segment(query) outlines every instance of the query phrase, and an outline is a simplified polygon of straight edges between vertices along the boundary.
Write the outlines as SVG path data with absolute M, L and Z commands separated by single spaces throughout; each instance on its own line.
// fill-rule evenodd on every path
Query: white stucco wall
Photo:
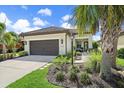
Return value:
M 90 49 L 93 48 L 92 43 L 92 35 L 90 33 L 88 40 L 89 47 Z
M 24 45 L 25 51 L 27 51 L 30 55 L 30 46 L 29 42 L 31 41 L 40 40 L 47 40 L 58 39 L 59 41 L 59 54 L 65 54 L 66 53 L 65 49 L 66 51 L 65 46 L 65 37 L 66 33 L 61 33 L 57 34 L 53 34 L 41 35 L 27 36 L 24 37 L 24 41 L 28 42 L 26 43 L 28 44 Z M 63 39 L 63 44 L 61 44 L 61 39 Z
M 71 50 L 71 38 L 68 34 L 67 36 L 67 52 L 70 52 Z
M 118 50 L 120 48 L 124 48 L 124 35 L 123 35 L 119 37 L 118 42 Z
M 66 36 L 66 33 L 60 33 L 56 34 L 52 34 L 42 35 L 26 36 L 24 37 L 24 41 L 28 42 L 26 43 L 28 44 L 24 45 L 25 52 L 26 50 L 30 55 L 30 42 L 29 44 L 30 41 L 41 40 L 47 40 L 58 39 L 59 41 L 59 54 L 66 54 L 66 50 L 67 52 L 71 51 L 71 38 L 67 33 L 67 38 Z M 80 37 L 77 35 L 76 34 L 75 39 L 88 39 L 89 47 L 90 48 L 92 48 L 92 35 L 85 35 L 81 37 Z M 61 39 L 63 39 L 63 44 L 61 44 Z M 66 43 L 67 45 L 67 50 L 66 47 Z M 74 43 L 75 45 L 75 41 L 74 39 Z M 66 42 L 66 37 L 67 39 L 67 40 Z

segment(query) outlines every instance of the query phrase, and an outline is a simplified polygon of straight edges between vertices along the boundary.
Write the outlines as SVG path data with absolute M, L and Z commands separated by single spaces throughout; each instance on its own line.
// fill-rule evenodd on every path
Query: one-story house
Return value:
M 73 39 L 74 43 L 74 46 L 77 47 L 82 47 L 86 49 L 87 47 L 87 49 L 91 49 L 92 47 L 92 34 L 88 33 L 90 32 L 85 33 L 85 35 L 81 36 L 78 35 L 76 29 L 69 29 L 58 27 L 56 27 L 52 26 L 52 27 L 45 28 L 37 30 L 27 32 L 23 33 L 21 33 L 22 38 L 23 37 L 24 42 L 24 46 L 25 52 L 26 50 L 29 54 L 30 55 L 58 55 L 65 54 L 70 51 L 71 51 L 71 36 L 74 35 L 75 35 L 74 40 Z

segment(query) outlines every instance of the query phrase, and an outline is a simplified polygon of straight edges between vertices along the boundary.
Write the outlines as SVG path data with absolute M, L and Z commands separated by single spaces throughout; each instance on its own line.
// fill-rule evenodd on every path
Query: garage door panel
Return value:
M 33 55 L 58 55 L 59 53 L 59 40 L 55 39 L 57 40 L 40 40 L 34 41 L 30 41 L 30 54 Z

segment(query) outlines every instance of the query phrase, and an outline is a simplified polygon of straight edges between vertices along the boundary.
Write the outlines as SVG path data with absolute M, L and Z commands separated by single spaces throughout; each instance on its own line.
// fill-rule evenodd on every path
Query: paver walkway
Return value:
M 81 58 L 81 60 L 75 60 L 74 64 L 75 63 L 80 63 L 87 62 L 88 58 L 89 58 L 89 54 L 85 52 L 83 52 Z

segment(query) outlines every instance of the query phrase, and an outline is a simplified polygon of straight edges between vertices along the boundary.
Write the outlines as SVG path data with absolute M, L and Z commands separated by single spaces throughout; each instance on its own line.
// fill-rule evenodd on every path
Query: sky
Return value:
M 34 30 L 39 29 L 46 28 L 44 27 L 54 26 L 68 28 L 75 28 L 69 23 L 69 19 L 72 18 L 73 10 L 75 6 L 69 5 L 48 5 L 50 6 L 42 5 L 32 5 L 14 5 L 8 6 L 10 5 L 4 6 L 6 5 L 1 5 L 0 8 L 0 22 L 5 22 L 5 23 L 7 27 L 7 31 L 13 31 L 17 33 L 25 32 Z M 93 35 L 93 39 L 96 40 L 100 39 L 99 34 L 98 32 L 94 37 Z

